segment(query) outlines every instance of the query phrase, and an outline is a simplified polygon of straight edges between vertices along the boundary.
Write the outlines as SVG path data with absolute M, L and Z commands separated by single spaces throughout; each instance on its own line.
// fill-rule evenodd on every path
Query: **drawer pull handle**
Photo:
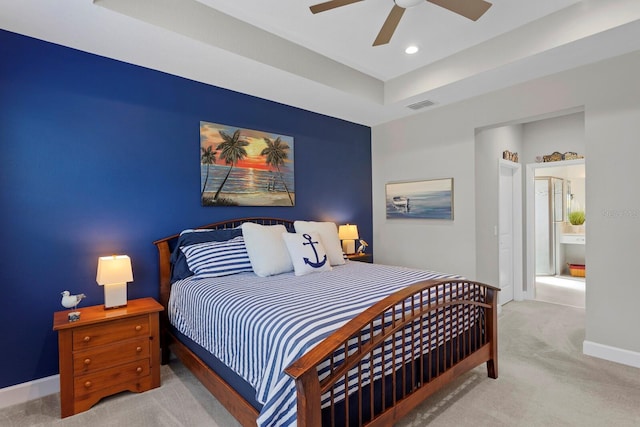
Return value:
M 89 365 L 91 363 L 91 359 L 89 358 L 88 358 L 84 360 L 84 364 L 87 365 Z
M 137 331 L 141 331 L 142 330 L 142 326 L 138 325 L 135 327 L 136 332 Z
M 138 346 L 136 349 L 136 353 L 137 351 L 138 353 L 142 351 L 142 347 Z
M 140 367 L 137 367 L 136 372 L 138 373 L 140 373 L 144 370 Z
M 86 381 L 84 384 L 85 388 L 90 388 L 92 385 L 91 381 Z
M 91 337 L 89 336 L 85 336 L 84 338 L 84 342 L 89 342 L 91 339 Z

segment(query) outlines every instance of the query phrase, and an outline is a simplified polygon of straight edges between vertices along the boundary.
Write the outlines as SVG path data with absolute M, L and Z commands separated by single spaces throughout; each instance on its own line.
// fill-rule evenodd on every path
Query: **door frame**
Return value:
M 525 232 L 526 239 L 525 248 L 525 287 L 523 295 L 525 299 L 535 299 L 535 187 L 535 170 L 541 168 L 556 167 L 574 165 L 585 165 L 585 159 L 577 159 L 575 160 L 566 160 L 554 162 L 550 162 L 532 163 L 526 164 L 525 191 L 526 203 L 525 220 L 527 225 Z
M 523 286 L 523 244 L 522 179 L 522 171 L 521 164 L 499 158 L 498 171 L 498 207 L 500 206 L 501 192 L 508 189 L 503 189 L 500 184 L 502 171 L 506 169 L 510 170 L 512 177 L 512 184 L 511 188 L 512 194 L 512 240 L 513 262 L 513 279 L 514 301 L 521 301 L 525 298 Z M 500 209 L 498 209 L 498 227 L 496 227 L 496 235 L 500 236 Z M 500 257 L 498 253 L 498 273 L 500 270 Z

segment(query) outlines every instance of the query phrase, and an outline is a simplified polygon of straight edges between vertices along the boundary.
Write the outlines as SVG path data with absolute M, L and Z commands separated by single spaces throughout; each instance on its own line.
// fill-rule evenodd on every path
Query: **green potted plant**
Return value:
M 584 234 L 585 211 L 579 210 L 570 212 L 568 218 L 571 225 L 572 232 L 578 234 Z
M 573 225 L 580 226 L 578 225 L 583 225 L 585 221 L 585 212 L 580 210 L 578 211 L 574 211 L 569 214 L 569 222 Z

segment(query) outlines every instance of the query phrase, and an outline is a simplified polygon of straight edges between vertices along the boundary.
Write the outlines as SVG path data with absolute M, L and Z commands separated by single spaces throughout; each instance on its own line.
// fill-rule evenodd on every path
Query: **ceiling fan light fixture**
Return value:
M 405 49 L 405 53 L 409 55 L 412 55 L 418 52 L 419 50 L 419 48 L 418 47 L 414 45 L 410 45 Z
M 425 0 L 394 0 L 394 4 L 372 45 L 375 46 L 385 45 L 389 43 L 406 9 L 416 6 Z M 426 0 L 427 2 L 441 7 L 471 20 L 475 21 L 481 17 L 492 5 L 492 4 L 484 0 Z M 310 6 L 310 11 L 315 14 L 359 2 L 364 0 L 327 0 L 321 3 Z
M 403 8 L 409 8 L 417 5 L 424 2 L 424 0 L 394 0 L 395 4 Z

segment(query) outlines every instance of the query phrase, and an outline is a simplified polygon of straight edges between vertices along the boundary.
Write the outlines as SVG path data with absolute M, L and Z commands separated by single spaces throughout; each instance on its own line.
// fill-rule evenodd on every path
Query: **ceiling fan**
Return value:
M 480 18 L 493 4 L 483 0 L 425 0 L 428 2 L 437 5 L 474 21 Z M 372 46 L 383 45 L 389 43 L 406 8 L 416 6 L 424 0 L 394 0 L 394 5 L 390 12 Z M 310 10 L 314 14 L 326 11 L 343 6 L 358 2 L 363 0 L 332 0 L 310 6 Z

